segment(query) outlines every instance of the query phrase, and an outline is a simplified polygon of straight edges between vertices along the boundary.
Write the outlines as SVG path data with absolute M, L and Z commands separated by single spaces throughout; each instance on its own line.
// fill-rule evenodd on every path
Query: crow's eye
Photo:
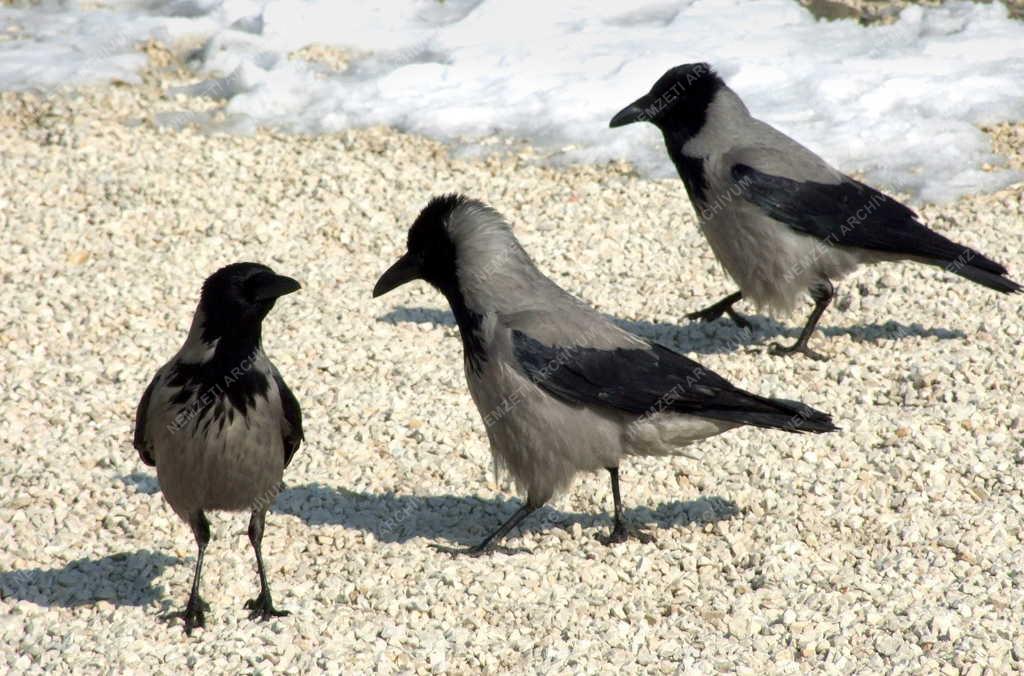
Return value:
M 263 283 L 273 276 L 266 273 L 260 272 L 245 279 L 242 285 L 242 297 L 249 302 L 256 302 L 256 293 Z

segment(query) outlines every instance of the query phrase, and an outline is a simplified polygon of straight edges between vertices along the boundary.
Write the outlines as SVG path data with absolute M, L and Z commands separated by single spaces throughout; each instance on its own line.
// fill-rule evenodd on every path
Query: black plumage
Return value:
M 156 380 L 154 379 L 147 387 L 137 407 L 133 439 L 133 446 L 137 451 L 142 462 L 148 466 L 155 466 L 156 464 L 149 449 L 145 439 L 145 433 L 147 426 L 148 411 Z
M 281 434 L 284 451 L 284 466 L 287 468 L 304 439 L 301 409 L 296 397 L 275 368 L 273 375 L 274 380 L 277 385 L 280 396 L 284 417 L 287 424 L 282 426 Z
M 562 400 L 580 404 L 602 405 L 634 414 L 644 414 L 656 410 L 690 414 L 734 423 L 799 432 L 826 432 L 836 430 L 829 415 L 802 404 L 758 396 L 738 388 L 711 370 L 659 344 L 652 344 L 649 349 L 598 349 L 583 347 L 550 347 L 516 330 L 513 335 L 515 356 L 523 369 L 537 385 Z
M 1003 293 L 1019 292 L 1022 286 L 1005 277 L 1008 269 L 975 250 L 952 241 L 922 224 L 914 211 L 881 192 L 854 179 L 848 179 L 838 183 L 822 183 L 811 181 L 798 181 L 761 172 L 744 164 L 736 164 L 730 170 L 744 198 L 755 204 L 771 217 L 802 233 L 824 241 L 830 245 L 855 247 L 913 258 L 936 265 L 946 267 L 949 271 Z

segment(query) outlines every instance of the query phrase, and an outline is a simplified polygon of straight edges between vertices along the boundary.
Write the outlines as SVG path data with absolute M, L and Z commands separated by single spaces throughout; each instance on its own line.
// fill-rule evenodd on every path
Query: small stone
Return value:
M 887 635 L 881 635 L 875 638 L 874 643 L 875 650 L 882 656 L 887 657 L 894 655 L 899 650 L 899 643 L 894 637 Z

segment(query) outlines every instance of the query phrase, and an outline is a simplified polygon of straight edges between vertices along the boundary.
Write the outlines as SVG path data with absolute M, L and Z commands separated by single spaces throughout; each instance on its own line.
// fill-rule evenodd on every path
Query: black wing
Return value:
M 146 442 L 146 427 L 149 407 L 152 393 L 158 378 L 154 378 L 147 387 L 137 408 L 136 415 L 133 444 L 139 455 L 143 463 L 150 466 L 155 466 L 155 462 L 150 452 Z
M 638 415 L 669 411 L 698 415 L 719 420 L 794 431 L 821 432 L 834 430 L 830 416 L 798 403 L 759 397 L 735 387 L 719 375 L 682 355 L 660 345 L 652 344 L 650 349 L 620 349 L 609 350 L 579 347 L 549 347 L 519 331 L 513 331 L 514 354 L 523 371 L 541 388 L 562 400 L 577 404 L 601 405 Z
M 283 379 L 275 369 L 274 378 L 279 391 L 286 425 L 282 425 L 282 438 L 285 456 L 284 462 L 286 468 L 304 439 L 301 408 L 296 398 Z
M 998 279 L 1007 272 L 1006 268 L 976 251 L 956 243 L 931 230 L 919 222 L 917 214 L 904 205 L 869 186 L 849 178 L 835 184 L 801 181 L 764 173 L 744 164 L 736 164 L 731 169 L 731 174 L 745 199 L 756 205 L 768 215 L 797 231 L 824 241 L 831 245 L 849 246 L 924 259 L 934 264 L 947 265 L 950 271 L 1000 291 L 1013 291 L 1020 288 L 1012 281 Z

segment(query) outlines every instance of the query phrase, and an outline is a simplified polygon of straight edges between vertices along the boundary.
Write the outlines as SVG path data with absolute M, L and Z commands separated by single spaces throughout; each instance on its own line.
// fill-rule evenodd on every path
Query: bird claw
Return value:
M 801 354 L 813 360 L 820 361 L 828 361 L 828 357 L 811 349 L 805 344 L 798 342 L 791 346 L 785 346 L 774 342 L 769 345 L 768 352 L 773 356 L 793 356 Z
M 280 610 L 274 608 L 270 594 L 265 589 L 257 597 L 246 602 L 244 608 L 250 611 L 249 615 L 249 619 L 257 619 L 261 621 L 266 621 L 273 617 L 284 617 L 290 615 L 290 611 Z
M 187 636 L 191 636 L 194 628 L 205 628 L 205 612 L 210 609 L 210 605 L 200 598 L 195 598 L 190 598 L 185 609 L 165 615 L 162 619 L 168 620 L 175 619 L 182 619 L 184 622 L 184 631 Z
M 616 523 L 611 532 L 607 535 L 599 535 L 595 537 L 600 543 L 606 546 L 623 543 L 632 538 L 637 540 L 643 544 L 649 544 L 655 542 L 656 538 L 640 527 L 636 526 L 628 526 L 620 521 Z
M 524 548 L 512 547 L 501 545 L 493 545 L 486 547 L 477 546 L 460 548 L 461 547 L 452 547 L 436 544 L 431 544 L 430 547 L 439 552 L 447 554 L 454 558 L 461 556 L 468 556 L 474 558 L 478 558 L 482 556 L 491 554 L 496 552 L 511 556 L 517 554 L 528 554 L 533 553 L 529 550 Z

